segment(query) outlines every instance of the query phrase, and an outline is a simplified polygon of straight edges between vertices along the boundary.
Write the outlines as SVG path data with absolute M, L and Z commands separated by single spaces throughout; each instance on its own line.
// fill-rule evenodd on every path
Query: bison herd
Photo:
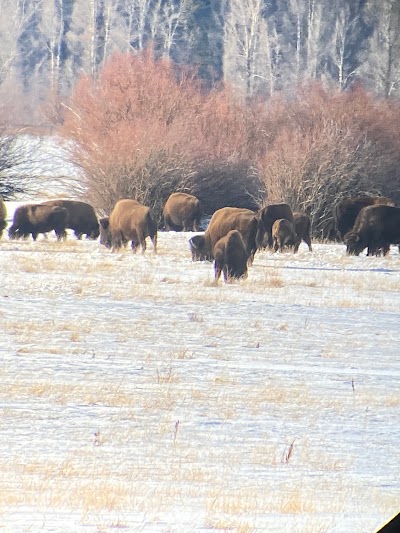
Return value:
M 246 277 L 248 268 L 252 263 L 257 250 L 268 248 L 276 252 L 287 248 L 296 253 L 303 240 L 312 252 L 310 218 L 306 213 L 293 212 L 288 204 L 284 203 L 267 205 L 256 212 L 245 208 L 225 207 L 214 212 L 205 231 L 200 233 L 200 222 L 203 214 L 200 201 L 194 196 L 180 191 L 170 195 L 163 208 L 164 229 L 168 231 L 194 231 L 198 233 L 190 238 L 189 243 L 193 261 L 213 261 L 216 281 L 223 274 L 225 281 Z M 133 199 L 122 199 L 117 202 L 108 217 L 98 218 L 94 208 L 86 202 L 72 200 L 56 199 L 37 204 L 22 205 L 16 209 L 8 234 L 10 239 L 27 238 L 30 234 L 35 241 L 38 235 L 54 231 L 58 240 L 66 239 L 66 229 L 71 229 L 79 240 L 84 235 L 92 240 L 100 237 L 100 243 L 116 252 L 130 242 L 133 253 L 140 246 L 143 254 L 146 249 L 146 238 L 151 238 L 154 252 L 157 253 L 157 223 L 149 208 Z M 391 244 L 400 244 L 400 210 L 389 198 L 381 197 L 364 196 L 352 198 L 346 198 L 336 203 L 332 212 L 334 224 L 338 239 L 345 242 L 347 254 L 358 255 L 367 248 L 367 255 L 387 255 Z M 7 225 L 5 204 L 0 196 L 0 238 Z

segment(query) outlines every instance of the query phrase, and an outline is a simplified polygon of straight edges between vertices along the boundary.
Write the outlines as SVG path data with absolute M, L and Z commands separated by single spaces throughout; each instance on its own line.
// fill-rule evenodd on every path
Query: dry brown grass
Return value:
M 273 288 L 278 289 L 284 287 L 285 283 L 278 269 L 268 269 L 263 275 L 261 280 L 259 281 L 260 285 L 260 288 Z

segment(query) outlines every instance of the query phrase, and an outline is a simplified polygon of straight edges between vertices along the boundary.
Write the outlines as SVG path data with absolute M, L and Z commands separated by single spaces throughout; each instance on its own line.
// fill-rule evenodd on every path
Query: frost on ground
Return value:
M 245 282 L 214 285 L 211 263 L 191 263 L 187 233 L 159 233 L 159 254 L 133 255 L 129 249 L 114 255 L 97 242 L 69 240 L 10 241 L 4 237 L 0 242 L 1 291 L 0 300 L 0 531 L 95 531 L 192 532 L 231 531 L 242 532 L 373 532 L 400 509 L 400 370 L 398 336 L 400 320 L 400 257 L 395 246 L 387 258 L 346 257 L 344 245 L 316 244 L 312 254 L 303 243 L 298 254 L 259 252 Z

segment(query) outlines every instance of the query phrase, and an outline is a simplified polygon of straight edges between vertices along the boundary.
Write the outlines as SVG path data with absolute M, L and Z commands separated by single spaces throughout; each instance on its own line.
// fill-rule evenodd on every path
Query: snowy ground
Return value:
M 150 242 L 146 255 L 112 254 L 97 242 L 68 240 L 9 241 L 5 235 L 0 242 L 1 291 L 0 300 L 0 531 L 104 532 L 119 530 L 149 532 L 374 532 L 400 509 L 400 394 L 399 390 L 400 258 L 395 246 L 387 258 L 346 257 L 344 245 L 315 244 L 311 254 L 303 243 L 297 255 L 259 252 L 247 280 L 232 284 L 214 284 L 211 263 L 191 263 L 188 247 L 189 234 L 159 233 L 159 255 L 153 254 Z

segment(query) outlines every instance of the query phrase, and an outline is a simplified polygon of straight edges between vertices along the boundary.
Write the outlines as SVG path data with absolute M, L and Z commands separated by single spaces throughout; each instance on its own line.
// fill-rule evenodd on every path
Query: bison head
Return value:
M 361 241 L 360 236 L 356 233 L 351 231 L 347 233 L 346 233 L 344 237 L 344 241 L 346 245 L 346 251 L 348 255 L 353 255 L 358 256 L 362 251 L 365 247 L 365 246 Z
M 99 220 L 100 239 L 100 243 L 108 248 L 111 248 L 112 244 L 112 240 L 111 233 L 109 225 L 109 217 L 104 217 Z
M 203 233 L 203 235 L 196 235 L 189 239 L 189 243 L 192 255 L 192 261 L 211 261 L 210 253 L 207 249 L 206 242 L 205 238 Z

